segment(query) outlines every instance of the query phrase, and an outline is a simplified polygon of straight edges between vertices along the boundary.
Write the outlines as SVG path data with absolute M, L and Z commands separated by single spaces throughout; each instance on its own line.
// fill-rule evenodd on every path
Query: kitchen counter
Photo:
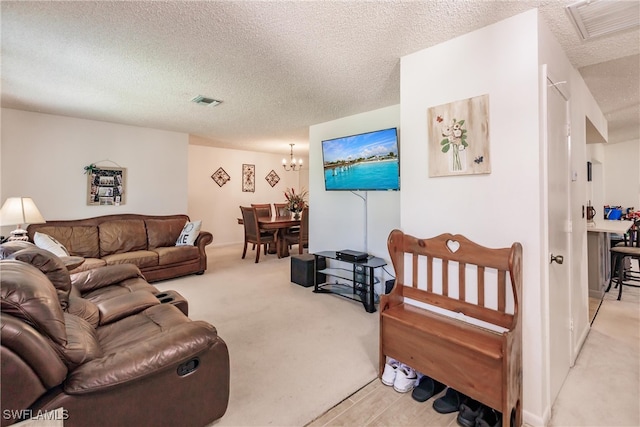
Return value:
M 610 234 L 625 234 L 629 229 L 634 221 L 612 220 L 602 220 L 596 220 L 591 224 L 587 224 L 588 263 L 589 296 L 593 298 L 601 299 L 604 294 L 604 289 L 608 284 L 611 272 L 611 257 L 610 252 L 611 238 Z
M 591 224 L 587 222 L 587 231 L 592 232 L 614 233 L 619 234 L 623 234 L 627 232 L 633 223 L 633 221 L 619 220 L 596 220 Z

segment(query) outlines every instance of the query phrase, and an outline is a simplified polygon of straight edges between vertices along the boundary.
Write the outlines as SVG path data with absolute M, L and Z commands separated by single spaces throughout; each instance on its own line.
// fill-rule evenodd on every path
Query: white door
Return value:
M 570 212 L 569 207 L 570 194 L 568 101 L 561 91 L 561 84 L 554 84 L 551 80 L 547 80 L 547 120 L 548 202 L 549 301 L 549 339 L 550 361 L 550 404 L 554 402 L 570 368 L 572 339 L 571 332 L 570 267 L 571 263 L 569 249 Z

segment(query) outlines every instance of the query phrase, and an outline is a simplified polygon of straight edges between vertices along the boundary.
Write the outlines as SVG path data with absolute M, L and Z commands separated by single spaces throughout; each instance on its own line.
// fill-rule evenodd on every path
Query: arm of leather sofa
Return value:
M 212 243 L 213 237 L 211 233 L 206 231 L 200 231 L 200 232 L 193 245 L 198 246 L 198 247 L 201 253 L 204 253 L 205 247 L 207 245 L 211 243 Z
M 105 390 L 134 381 L 139 381 L 167 369 L 176 370 L 178 365 L 198 356 L 212 348 L 220 339 L 215 328 L 211 325 L 203 321 L 192 321 L 177 325 L 164 331 L 160 334 L 118 350 L 101 358 L 95 359 L 79 367 L 70 374 L 64 385 L 65 392 L 69 394 L 87 394 Z
M 100 319 L 99 324 L 104 325 L 118 320 L 130 315 L 138 313 L 154 305 L 160 304 L 158 298 L 146 291 L 137 291 L 131 293 L 120 295 L 95 303 L 95 305 L 98 309 L 100 314 Z
M 138 267 L 133 264 L 119 264 L 115 265 L 110 265 L 77 273 L 71 275 L 71 282 L 82 294 L 96 289 L 122 282 L 124 280 L 137 277 L 144 278 Z
M 199 264 L 200 272 L 197 274 L 203 274 L 207 267 L 207 257 L 205 247 L 212 242 L 213 238 L 212 233 L 205 231 L 201 231 L 198 237 L 194 243 L 194 245 L 198 247 L 199 252 L 200 256 L 200 266 Z

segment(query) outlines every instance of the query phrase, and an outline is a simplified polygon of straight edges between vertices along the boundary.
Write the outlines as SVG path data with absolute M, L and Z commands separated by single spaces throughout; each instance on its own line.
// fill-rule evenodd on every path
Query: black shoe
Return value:
M 502 417 L 501 413 L 489 407 L 483 406 L 483 411 L 477 419 L 476 417 L 475 427 L 502 427 Z
M 468 400 L 460 405 L 460 409 L 457 418 L 457 422 L 460 426 L 467 427 L 476 427 L 476 419 L 480 417 L 483 411 L 487 408 L 478 401 L 472 399 L 468 399 Z
M 445 389 L 445 385 L 427 376 L 423 376 L 420 381 L 418 386 L 415 387 L 412 393 L 412 398 L 419 402 L 424 402 L 433 396 L 439 393 Z
M 433 404 L 433 409 L 442 414 L 446 414 L 458 411 L 461 404 L 467 401 L 468 397 L 465 395 L 449 387 L 446 391 L 445 395 L 435 400 Z

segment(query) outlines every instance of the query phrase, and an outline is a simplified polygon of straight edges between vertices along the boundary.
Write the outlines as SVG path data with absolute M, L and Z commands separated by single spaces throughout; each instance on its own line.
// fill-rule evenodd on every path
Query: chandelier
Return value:
M 285 158 L 283 158 L 282 163 L 283 168 L 287 171 L 297 171 L 301 169 L 302 167 L 302 159 L 296 160 L 293 156 L 293 146 L 296 144 L 290 143 L 290 158 L 288 164 Z

